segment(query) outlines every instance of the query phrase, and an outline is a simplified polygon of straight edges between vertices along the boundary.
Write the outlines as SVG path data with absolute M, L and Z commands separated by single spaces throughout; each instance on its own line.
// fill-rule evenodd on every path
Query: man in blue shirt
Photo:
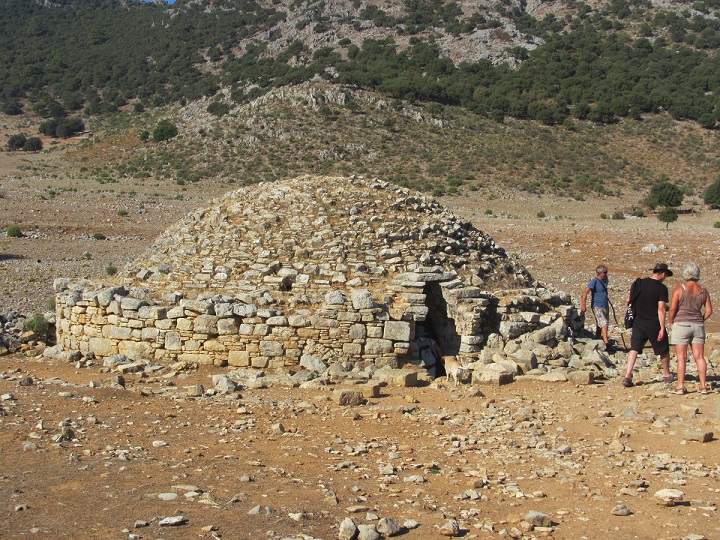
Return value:
M 607 286 L 608 284 L 608 268 L 604 265 L 598 265 L 595 270 L 597 275 L 590 282 L 583 292 L 581 304 L 581 313 L 585 313 L 588 293 L 592 293 L 591 307 L 597 323 L 597 327 L 604 343 L 606 352 L 614 352 L 608 337 L 609 303 Z M 596 338 L 599 337 L 596 331 Z

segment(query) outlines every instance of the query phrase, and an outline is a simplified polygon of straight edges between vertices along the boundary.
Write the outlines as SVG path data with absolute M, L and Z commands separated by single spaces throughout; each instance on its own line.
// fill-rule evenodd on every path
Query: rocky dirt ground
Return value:
M 415 388 L 383 387 L 381 395 L 358 407 L 340 407 L 333 398 L 333 387 L 308 389 L 251 385 L 231 395 L 190 396 L 198 383 L 212 390 L 210 369 L 128 376 L 125 390 L 108 385 L 113 373 L 97 365 L 83 367 L 44 359 L 31 350 L 21 355 L 0 357 L 0 501 L 0 536 L 11 538 L 340 538 L 345 518 L 390 532 L 397 523 L 406 538 L 436 538 L 450 533 L 453 519 L 464 538 L 715 538 L 720 536 L 717 515 L 720 469 L 715 434 L 719 429 L 717 351 L 711 344 L 708 353 L 715 393 L 703 397 L 692 389 L 687 396 L 670 396 L 653 368 L 652 354 L 641 361 L 640 386 L 624 390 L 615 379 L 584 387 L 519 379 L 507 387 L 450 387 L 440 383 Z M 233 186 L 205 184 L 169 189 L 155 183 L 127 179 L 112 185 L 70 178 L 62 172 L 66 155 L 59 149 L 34 156 L 0 153 L 0 227 L 18 223 L 25 238 L 0 238 L 0 309 L 12 307 L 26 314 L 45 311 L 55 277 L 99 277 L 140 253 L 169 224 Z M 599 218 L 633 206 L 641 195 L 581 201 L 560 200 L 523 193 L 478 190 L 442 202 L 492 236 L 541 281 L 578 298 L 600 261 L 610 266 L 611 298 L 621 320 L 629 282 L 662 260 L 678 270 L 686 260 L 696 260 L 703 270 L 703 281 L 715 299 L 718 295 L 718 214 L 702 208 L 666 228 L 655 218 L 615 220 Z M 663 489 L 680 490 L 684 499 L 668 507 L 654 494 Z M 161 525 L 162 519 L 183 516 L 178 525 Z M 710 330 L 720 329 L 720 317 L 712 318 Z M 612 334 L 622 348 L 621 334 L 615 328 Z M 613 358 L 622 365 L 623 352 Z

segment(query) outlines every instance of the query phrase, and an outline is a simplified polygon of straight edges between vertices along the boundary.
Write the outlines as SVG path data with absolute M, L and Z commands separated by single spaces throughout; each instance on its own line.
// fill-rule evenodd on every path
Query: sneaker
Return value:
M 631 378 L 625 377 L 624 378 L 623 376 L 622 381 L 623 386 L 629 388 L 634 386 L 634 384 Z

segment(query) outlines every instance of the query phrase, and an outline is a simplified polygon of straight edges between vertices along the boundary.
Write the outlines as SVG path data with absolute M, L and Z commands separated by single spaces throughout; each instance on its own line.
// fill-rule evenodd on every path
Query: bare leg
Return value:
M 688 348 L 687 344 L 676 344 L 675 347 L 677 359 L 677 388 L 680 389 L 684 388 L 684 384 L 685 380 L 686 372 L 687 350 Z
M 603 326 L 601 329 L 601 332 L 603 341 L 606 345 L 609 344 L 608 332 L 608 328 L 607 326 Z
M 628 355 L 627 364 L 627 368 L 625 378 L 631 379 L 633 375 L 633 369 L 638 355 L 638 351 L 631 350 Z
M 707 366 L 706 361 L 704 357 L 704 344 L 691 344 L 692 352 L 698 371 L 698 375 L 700 383 L 700 388 L 705 390 L 706 386 L 706 378 Z
M 670 353 L 669 352 L 662 354 L 660 357 L 663 369 L 664 377 L 667 378 L 672 376 L 672 374 L 669 367 L 670 363 Z

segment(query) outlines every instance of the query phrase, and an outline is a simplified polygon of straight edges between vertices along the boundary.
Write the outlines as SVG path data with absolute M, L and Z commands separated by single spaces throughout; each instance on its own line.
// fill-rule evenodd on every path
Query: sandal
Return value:
M 671 373 L 672 374 L 668 376 L 663 378 L 663 382 L 666 383 L 671 383 L 676 380 L 676 378 L 675 374 Z
M 706 395 L 710 393 L 708 389 L 705 387 L 701 387 L 699 391 L 700 394 Z
M 684 388 L 677 388 L 670 390 L 670 394 L 683 395 L 687 394 L 687 390 Z

